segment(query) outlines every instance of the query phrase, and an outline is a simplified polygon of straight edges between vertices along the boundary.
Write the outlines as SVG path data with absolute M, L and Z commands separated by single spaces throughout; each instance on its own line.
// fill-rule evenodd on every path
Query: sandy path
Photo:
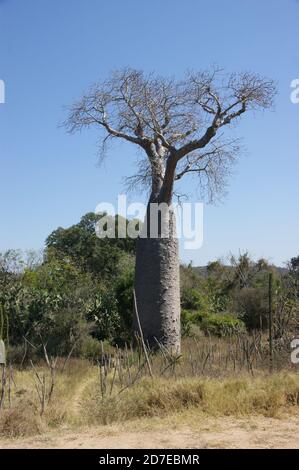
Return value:
M 253 417 L 238 419 L 229 417 L 221 418 L 210 418 L 200 419 L 199 423 L 193 422 L 191 427 L 182 422 L 172 427 L 169 420 L 163 424 L 163 420 L 156 429 L 150 429 L 151 425 L 148 421 L 145 428 L 143 424 L 138 431 L 136 423 L 131 430 L 130 425 L 122 427 L 107 426 L 86 428 L 77 432 L 66 429 L 31 438 L 11 439 L 0 439 L 0 448 L 99 448 L 184 448 L 299 448 L 299 416 L 285 416 L 284 418 L 278 419 L 259 417 Z

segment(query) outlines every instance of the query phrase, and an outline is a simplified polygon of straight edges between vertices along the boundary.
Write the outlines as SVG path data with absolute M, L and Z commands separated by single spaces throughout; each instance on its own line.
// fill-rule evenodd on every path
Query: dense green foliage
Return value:
M 77 354 L 93 356 L 100 350 L 100 340 L 122 343 L 129 340 L 132 311 L 129 308 L 133 283 L 135 241 L 131 239 L 123 239 L 97 238 L 95 230 L 95 226 L 100 217 L 93 214 L 86 214 L 78 224 L 66 229 L 59 228 L 48 237 L 43 259 L 32 266 L 27 264 L 18 251 L 8 251 L 0 256 L 0 300 L 1 324 L 0 335 L 9 339 L 10 348 L 18 358 L 27 350 L 38 353 L 42 351 L 43 344 L 47 344 L 47 349 L 50 354 L 68 355 L 72 349 Z
M 96 233 L 101 216 L 89 212 L 77 224 L 65 229 L 59 228 L 49 235 L 43 255 L 40 259 L 31 253 L 27 258 L 17 251 L 10 250 L 0 255 L 0 335 L 9 345 L 10 355 L 19 361 L 26 360 L 33 354 L 41 354 L 45 344 L 49 354 L 58 355 L 74 354 L 89 358 L 96 358 L 100 353 L 102 341 L 122 345 L 132 340 L 131 324 L 132 320 L 135 240 L 128 238 L 99 238 Z M 273 273 L 273 309 L 275 316 L 275 333 L 278 338 L 298 324 L 298 306 L 299 258 L 293 258 L 286 270 L 279 270 L 263 260 L 254 262 L 245 254 L 232 259 L 228 266 L 216 260 L 204 268 L 194 268 L 190 265 L 181 267 L 182 334 L 186 336 L 210 335 L 223 336 L 254 329 L 266 330 L 268 323 L 269 299 L 269 272 Z M 116 230 L 121 218 L 115 217 Z
M 289 268 L 279 269 L 262 259 L 256 262 L 252 261 L 246 252 L 237 258 L 231 257 L 230 264 L 226 265 L 218 261 L 212 262 L 205 268 L 194 268 L 190 265 L 181 267 L 182 330 L 183 335 L 198 334 L 199 330 L 207 334 L 222 336 L 233 333 L 237 331 L 266 330 L 268 326 L 269 304 L 269 274 L 272 273 L 273 279 L 272 291 L 273 291 L 272 305 L 275 334 L 277 338 L 281 337 L 286 331 L 290 332 L 297 328 L 299 315 L 298 300 L 298 285 L 299 279 L 297 266 L 299 265 L 298 258 L 292 258 Z

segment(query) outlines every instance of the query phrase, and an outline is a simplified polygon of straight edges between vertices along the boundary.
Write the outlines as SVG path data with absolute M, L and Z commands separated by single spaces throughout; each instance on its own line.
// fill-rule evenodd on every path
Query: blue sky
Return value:
M 299 1 L 293 0 L 189 0 L 113 1 L 86 0 L 1 0 L 0 5 L 0 78 L 6 82 L 6 103 L 0 106 L 0 229 L 0 251 L 9 248 L 36 249 L 42 247 L 46 236 L 58 226 L 67 226 L 78 221 L 83 213 L 94 210 L 99 201 L 115 202 L 118 193 L 122 192 L 122 177 L 132 174 L 136 156 L 133 148 L 126 144 L 115 145 L 101 168 L 97 163 L 97 133 L 89 131 L 70 137 L 58 125 L 65 117 L 65 106 L 77 99 L 91 83 L 104 77 L 113 69 L 128 65 L 133 67 L 181 77 L 186 69 L 202 69 L 216 63 L 231 71 L 250 70 L 277 80 L 279 89 L 275 111 L 245 116 L 237 130 L 248 152 L 240 158 L 230 182 L 228 195 L 218 206 L 204 206 L 204 244 L 200 250 L 180 253 L 186 263 L 192 258 L 194 265 L 203 265 L 209 260 L 247 249 L 256 258 L 263 256 L 278 264 L 299 253 L 298 180 L 299 163 L 298 153 L 299 106 L 290 102 L 290 82 L 299 76 L 298 45 Z M 198 200 L 195 181 L 189 180 L 184 183 L 193 201 Z

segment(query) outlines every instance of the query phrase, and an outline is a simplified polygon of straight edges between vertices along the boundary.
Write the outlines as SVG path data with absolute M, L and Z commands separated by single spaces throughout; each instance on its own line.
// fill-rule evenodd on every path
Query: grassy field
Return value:
M 270 374 L 266 356 L 264 365 L 261 357 L 255 353 L 253 357 L 234 349 L 230 340 L 210 339 L 200 343 L 185 341 L 182 356 L 177 358 L 170 357 L 163 349 L 157 354 L 149 354 L 149 362 L 140 350 L 116 350 L 108 352 L 103 351 L 103 357 L 99 363 L 95 364 L 79 359 L 70 359 L 65 367 L 63 359 L 51 359 L 19 369 L 15 367 L 6 369 L 5 393 L 0 412 L 0 437 L 6 438 L 42 435 L 64 429 L 77 430 L 97 426 L 122 426 L 146 419 L 147 425 L 175 416 L 176 423 L 185 422 L 187 414 L 208 418 L 257 416 L 269 418 L 275 418 L 285 413 L 297 414 L 299 402 L 299 374 L 294 370 L 281 368 Z

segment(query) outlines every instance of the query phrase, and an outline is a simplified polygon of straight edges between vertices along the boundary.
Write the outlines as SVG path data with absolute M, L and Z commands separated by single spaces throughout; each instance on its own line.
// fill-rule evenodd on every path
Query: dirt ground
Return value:
M 243 418 L 221 417 L 222 418 L 201 417 L 197 420 L 194 415 L 191 420 L 186 417 L 186 422 L 181 416 L 179 420 L 168 418 L 164 420 L 154 421 L 137 422 L 121 426 L 107 426 L 83 428 L 78 431 L 66 429 L 28 438 L 0 439 L 0 449 L 11 448 L 64 448 L 73 449 L 88 448 L 109 449 L 122 448 L 126 449 L 135 448 L 199 448 L 299 448 L 299 417 L 287 415 L 278 419 L 255 416 Z

